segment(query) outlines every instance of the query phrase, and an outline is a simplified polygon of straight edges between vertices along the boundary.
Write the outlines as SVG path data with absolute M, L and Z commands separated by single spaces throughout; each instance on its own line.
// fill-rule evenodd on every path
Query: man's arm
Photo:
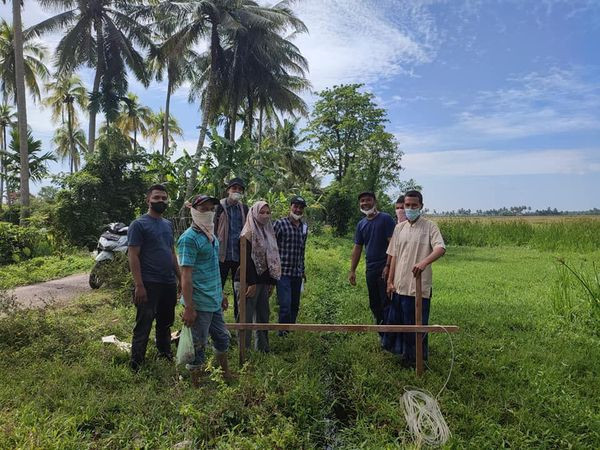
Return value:
M 412 271 L 415 277 L 419 274 L 424 271 L 427 266 L 437 260 L 445 254 L 446 250 L 444 247 L 439 246 L 434 248 L 432 252 L 425 258 L 419 262 L 413 267 Z
M 390 261 L 389 272 L 387 279 L 387 293 L 390 298 L 393 294 L 395 289 L 394 284 L 394 278 L 396 262 L 396 257 L 392 257 L 391 255 L 388 255 L 388 261 Z
M 182 318 L 186 326 L 191 327 L 194 323 L 196 319 L 197 314 L 195 308 L 193 300 L 193 285 L 192 280 L 193 266 L 182 266 L 181 273 L 182 286 L 182 290 L 185 308 L 183 313 Z
M 182 288 L 182 281 L 181 270 L 179 265 L 177 256 L 175 250 L 175 248 L 173 248 L 172 253 L 172 258 L 178 285 L 178 296 L 182 295 L 181 294 Z
M 356 269 L 358 265 L 361 256 L 362 250 L 362 245 L 356 243 L 353 248 L 351 259 L 351 264 L 349 276 L 348 278 L 351 285 L 354 286 L 356 285 Z
M 141 265 L 139 257 L 141 248 L 140 246 L 128 246 L 128 258 L 130 270 L 132 274 L 134 281 L 135 290 L 134 295 L 134 303 L 137 304 L 145 303 L 147 300 L 147 294 L 143 282 L 141 272 Z

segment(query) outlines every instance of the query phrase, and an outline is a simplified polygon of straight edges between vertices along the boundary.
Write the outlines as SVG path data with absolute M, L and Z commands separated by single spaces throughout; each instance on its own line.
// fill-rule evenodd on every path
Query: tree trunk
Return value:
M 172 81 L 169 75 L 167 90 L 167 94 L 165 108 L 165 113 L 163 126 L 163 130 L 162 155 L 165 156 L 167 155 L 169 148 L 169 129 L 170 107 L 170 99 L 172 87 Z
M 247 94 L 248 108 L 248 110 L 246 114 L 246 129 L 245 131 L 250 139 L 252 138 L 253 120 L 253 114 L 254 104 L 252 96 L 249 91 Z
M 136 155 L 137 155 L 137 134 L 138 122 L 137 118 L 134 118 L 134 139 L 133 154 Z
M 73 133 L 72 120 L 72 110 L 71 112 L 72 103 L 67 103 L 67 123 L 69 139 L 69 144 L 70 166 L 70 171 L 71 175 L 74 171 L 75 161 L 75 149 Z
M 19 139 L 20 161 L 20 190 L 21 208 L 20 221 L 22 225 L 25 225 L 30 213 L 29 207 L 30 203 L 29 192 L 29 158 L 27 136 L 27 118 L 24 76 L 23 39 L 21 13 L 21 0 L 13 0 L 13 17 L 14 39 L 15 65 L 16 88 L 17 108 Z
M 230 110 L 230 114 L 229 125 L 230 126 L 229 133 L 229 139 L 233 142 L 235 142 L 235 138 L 237 121 L 237 105 L 232 105 Z
M 258 148 L 260 151 L 262 143 L 263 121 L 263 107 L 262 103 L 261 103 L 259 111 L 259 128 L 258 133 L 259 131 L 258 140 Z
M 2 128 L 0 130 L 0 210 L 1 212 L 3 209 L 4 183 L 5 177 L 4 171 L 5 159 L 4 151 L 5 153 L 5 145 L 6 139 L 4 138 L 6 130 L 6 126 L 2 124 Z
M 97 55 L 97 65 L 94 80 L 92 94 L 94 96 L 98 95 L 101 78 L 104 72 L 105 67 L 104 50 L 104 40 L 101 21 L 96 21 L 94 25 L 96 30 L 96 35 L 97 45 L 96 49 Z M 92 154 L 94 151 L 95 143 L 96 121 L 96 111 L 90 108 L 88 139 L 88 154 Z
M 207 88 L 203 111 L 203 117 L 195 155 L 194 156 L 190 174 L 184 198 L 189 199 L 193 193 L 197 180 L 198 170 L 208 126 L 213 120 L 214 102 L 214 98 L 217 81 L 217 74 L 216 70 L 217 64 L 217 54 L 220 43 L 218 33 L 217 24 L 213 22 L 211 30 L 211 61 L 209 81 Z M 182 216 L 185 212 L 185 207 L 182 210 Z

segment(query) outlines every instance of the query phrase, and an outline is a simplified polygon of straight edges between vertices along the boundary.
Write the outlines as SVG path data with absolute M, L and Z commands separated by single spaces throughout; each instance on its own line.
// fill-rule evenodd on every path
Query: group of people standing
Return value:
M 135 287 L 133 298 L 137 311 L 132 343 L 131 368 L 138 371 L 144 360 L 152 324 L 156 321 L 156 344 L 159 356 L 171 360 L 170 329 L 174 321 L 174 311 L 179 295 L 184 306 L 182 317 L 184 324 L 191 328 L 195 350 L 195 360 L 187 366 L 196 384 L 204 373 L 205 349 L 210 336 L 215 352 L 215 357 L 222 369 L 224 378 L 231 379 L 226 355 L 230 342 L 230 334 L 225 325 L 223 313 L 230 305 L 223 288 L 231 275 L 234 294 L 234 317 L 239 322 L 240 239 L 246 238 L 246 321 L 260 323 L 269 322 L 269 298 L 276 288 L 280 323 L 296 323 L 303 285 L 306 280 L 304 257 L 309 228 L 303 218 L 306 201 L 300 196 L 291 197 L 289 215 L 272 222 L 270 205 L 263 201 L 258 201 L 248 208 L 243 202 L 245 187 L 243 179 L 235 178 L 228 183 L 225 198 L 219 199 L 206 195 L 198 195 L 186 205 L 190 210 L 192 224 L 175 243 L 172 223 L 162 216 L 168 205 L 168 195 L 163 185 L 152 185 L 147 192 L 148 212 L 132 222 L 128 231 L 129 261 Z M 356 286 L 356 271 L 364 245 L 366 249 L 366 280 L 371 311 L 377 324 L 414 324 L 415 275 L 421 274 L 423 286 L 423 323 L 428 323 L 431 288 L 431 263 L 443 255 L 446 249 L 437 225 L 419 216 L 424 202 L 420 192 L 410 190 L 396 202 L 397 220 L 378 210 L 376 196 L 371 192 L 362 192 L 358 198 L 359 206 L 365 217 L 357 224 L 350 266 L 349 282 Z M 407 364 L 415 362 L 414 333 L 380 333 L 381 347 L 402 357 Z M 255 331 L 254 348 L 262 352 L 269 352 L 268 331 Z M 251 344 L 250 333 L 246 332 L 246 346 Z

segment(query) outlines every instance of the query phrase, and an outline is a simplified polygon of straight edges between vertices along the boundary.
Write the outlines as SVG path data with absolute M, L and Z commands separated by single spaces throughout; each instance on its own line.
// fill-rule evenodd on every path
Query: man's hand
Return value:
M 186 306 L 182 315 L 182 318 L 185 325 L 189 327 L 192 327 L 196 319 L 197 315 L 197 314 L 196 310 L 192 307 L 190 307 Z
M 355 271 L 350 271 L 348 278 L 349 282 L 352 286 L 356 286 L 356 275 Z
M 222 300 L 222 304 L 221 304 L 223 312 L 227 310 L 229 305 L 228 302 L 227 294 L 223 293 Z
M 256 285 L 249 285 L 247 288 L 246 292 L 246 296 L 247 298 L 251 298 L 255 296 L 256 292 Z
M 393 283 L 388 283 L 386 293 L 387 291 L 387 296 L 391 299 L 395 290 Z
M 422 261 L 414 265 L 412 272 L 415 277 L 423 272 L 426 268 L 428 264 L 425 262 Z
M 389 267 L 390 266 L 386 265 L 383 270 L 382 273 L 382 278 L 383 280 L 387 280 L 388 275 L 389 271 Z
M 147 302 L 147 293 L 145 288 L 143 284 L 140 284 L 135 286 L 134 299 L 134 304 L 139 305 Z
M 302 276 L 302 278 L 305 284 L 307 281 L 307 279 L 305 271 Z

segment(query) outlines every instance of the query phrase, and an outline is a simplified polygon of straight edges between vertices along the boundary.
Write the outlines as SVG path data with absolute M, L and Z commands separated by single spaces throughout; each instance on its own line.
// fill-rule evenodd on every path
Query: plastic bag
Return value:
M 187 326 L 183 326 L 179 339 L 176 356 L 176 364 L 178 365 L 189 364 L 193 362 L 195 358 L 195 351 L 191 329 Z

